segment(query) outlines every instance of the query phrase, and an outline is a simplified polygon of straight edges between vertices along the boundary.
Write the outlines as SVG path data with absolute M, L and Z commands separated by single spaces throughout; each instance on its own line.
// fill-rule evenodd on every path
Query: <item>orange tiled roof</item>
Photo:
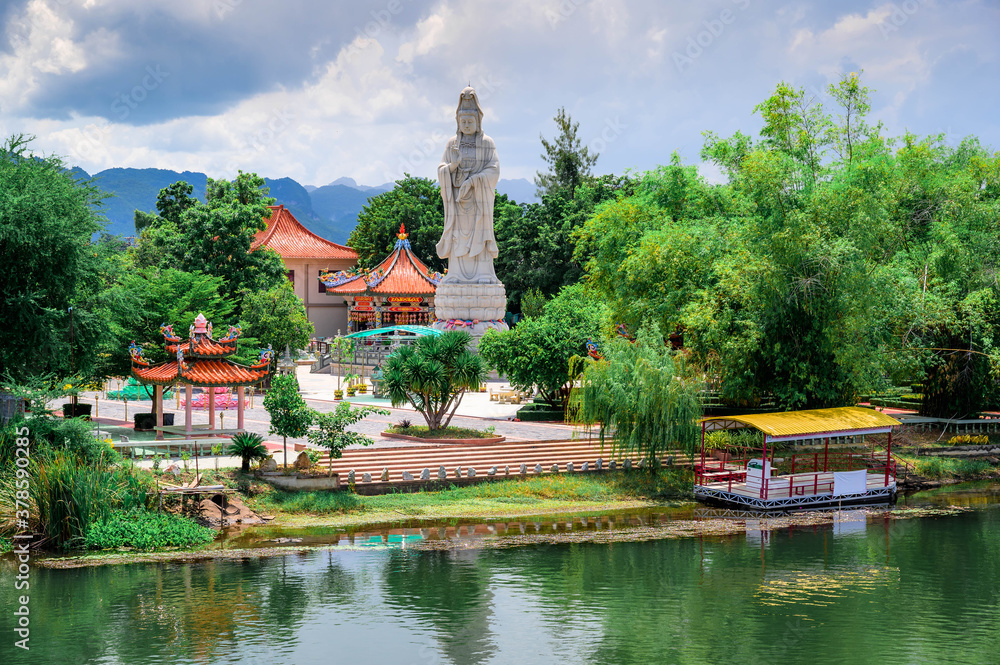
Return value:
M 357 253 L 351 248 L 328 241 L 314 234 L 304 227 L 283 205 L 269 207 L 272 213 L 266 221 L 268 227 L 257 233 L 251 247 L 251 251 L 263 246 L 272 249 L 284 258 L 358 259 Z
M 163 385 L 178 384 L 206 387 L 213 386 L 235 386 L 248 385 L 258 382 L 268 374 L 268 365 L 257 367 L 247 367 L 227 361 L 213 360 L 197 360 L 193 359 L 186 363 L 187 367 L 182 373 L 178 374 L 178 362 L 174 360 L 147 368 L 133 367 L 132 374 L 142 382 Z
M 165 347 L 168 353 L 175 354 L 179 346 L 184 352 L 185 356 L 193 358 L 198 357 L 219 357 L 232 354 L 236 351 L 236 340 L 234 339 L 226 343 L 222 343 L 218 341 L 209 339 L 201 339 L 196 342 L 193 350 L 188 342 L 169 344 Z
M 428 267 L 413 254 L 403 229 L 392 253 L 371 271 L 335 285 L 331 282 L 327 282 L 327 293 L 348 294 L 359 294 L 367 292 L 381 294 L 433 295 L 442 276 L 430 271 Z

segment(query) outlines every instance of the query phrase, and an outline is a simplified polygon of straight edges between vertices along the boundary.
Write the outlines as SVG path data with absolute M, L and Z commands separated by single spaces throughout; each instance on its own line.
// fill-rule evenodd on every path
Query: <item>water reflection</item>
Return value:
M 32 648 L 29 659 L 0 642 L 0 662 L 7 663 L 428 663 L 804 663 L 994 663 L 1000 646 L 1000 508 L 995 501 L 984 508 L 953 516 L 909 519 L 873 518 L 844 510 L 836 523 L 802 525 L 769 533 L 768 542 L 756 542 L 744 531 L 726 536 L 602 544 L 581 543 L 489 550 L 414 551 L 405 544 L 432 539 L 478 539 L 496 535 L 612 529 L 612 525 L 651 526 L 674 515 L 643 514 L 436 526 L 411 526 L 375 531 L 300 534 L 302 538 L 346 538 L 353 548 L 317 551 L 283 557 L 197 563 L 121 566 L 60 571 L 40 569 L 32 572 Z M 0 562 L 0 607 L 14 606 L 11 562 Z M 948 497 L 939 492 L 930 503 L 949 506 Z

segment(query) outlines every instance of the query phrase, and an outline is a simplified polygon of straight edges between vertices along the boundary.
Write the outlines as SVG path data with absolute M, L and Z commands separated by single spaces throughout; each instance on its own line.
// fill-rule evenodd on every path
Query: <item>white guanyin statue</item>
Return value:
M 448 140 L 441 163 L 437 169 L 445 215 L 442 237 L 436 246 L 438 256 L 449 261 L 447 274 L 436 289 L 435 300 L 436 328 L 465 329 L 477 340 L 489 328 L 508 329 L 503 320 L 506 309 L 506 296 L 504 286 L 496 276 L 493 261 L 499 255 L 493 225 L 495 189 L 499 179 L 499 162 L 496 147 L 492 139 L 483 132 L 482 122 L 483 112 L 474 88 L 466 87 L 461 93 L 456 113 L 456 135 Z

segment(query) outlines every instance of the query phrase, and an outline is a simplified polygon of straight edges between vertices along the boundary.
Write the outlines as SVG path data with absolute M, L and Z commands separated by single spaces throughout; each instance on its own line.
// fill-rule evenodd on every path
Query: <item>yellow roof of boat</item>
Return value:
M 697 422 L 705 424 L 706 431 L 747 427 L 753 427 L 771 436 L 783 437 L 788 436 L 804 436 L 835 432 L 848 432 L 852 430 L 868 430 L 899 425 L 901 421 L 873 409 L 855 406 L 834 408 L 727 416 L 718 416 L 703 418 Z

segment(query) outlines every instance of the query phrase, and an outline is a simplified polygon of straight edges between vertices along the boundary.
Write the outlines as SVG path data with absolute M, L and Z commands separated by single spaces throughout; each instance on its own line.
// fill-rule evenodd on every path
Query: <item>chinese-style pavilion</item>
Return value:
M 401 224 L 393 251 L 371 271 L 352 271 L 328 272 L 321 275 L 319 279 L 325 287 L 327 295 L 343 298 L 349 308 L 350 331 L 358 331 L 386 326 L 411 324 L 428 325 L 434 321 L 434 296 L 443 274 L 431 270 L 413 254 L 405 227 Z
M 331 336 L 348 325 L 347 309 L 341 301 L 335 301 L 323 296 L 325 289 L 322 283 L 313 282 L 312 277 L 333 271 L 348 270 L 357 264 L 358 255 L 355 250 L 329 241 L 316 235 L 303 226 L 288 209 L 281 205 L 269 206 L 270 216 L 265 220 L 267 227 L 257 233 L 252 244 L 252 251 L 265 246 L 280 255 L 285 265 L 286 275 L 305 307 L 308 319 L 312 322 L 317 336 Z
M 176 355 L 176 359 L 152 365 L 143 356 L 142 349 L 133 341 L 130 347 L 132 374 L 140 383 L 154 385 L 157 420 L 157 439 L 162 438 L 163 418 L 163 386 L 184 385 L 186 393 L 185 422 L 184 431 L 189 437 L 193 430 L 192 417 L 192 387 L 236 387 L 238 398 L 237 431 L 244 431 L 244 388 L 259 382 L 268 375 L 273 352 L 270 348 L 261 350 L 259 360 L 249 367 L 226 359 L 237 351 L 237 341 L 241 333 L 240 326 L 231 326 L 226 336 L 217 340 L 212 337 L 212 324 L 200 313 L 190 328 L 188 341 L 184 341 L 174 333 L 172 325 L 163 324 L 160 329 L 164 337 L 166 352 Z M 209 435 L 221 433 L 215 431 L 215 399 L 209 399 Z

